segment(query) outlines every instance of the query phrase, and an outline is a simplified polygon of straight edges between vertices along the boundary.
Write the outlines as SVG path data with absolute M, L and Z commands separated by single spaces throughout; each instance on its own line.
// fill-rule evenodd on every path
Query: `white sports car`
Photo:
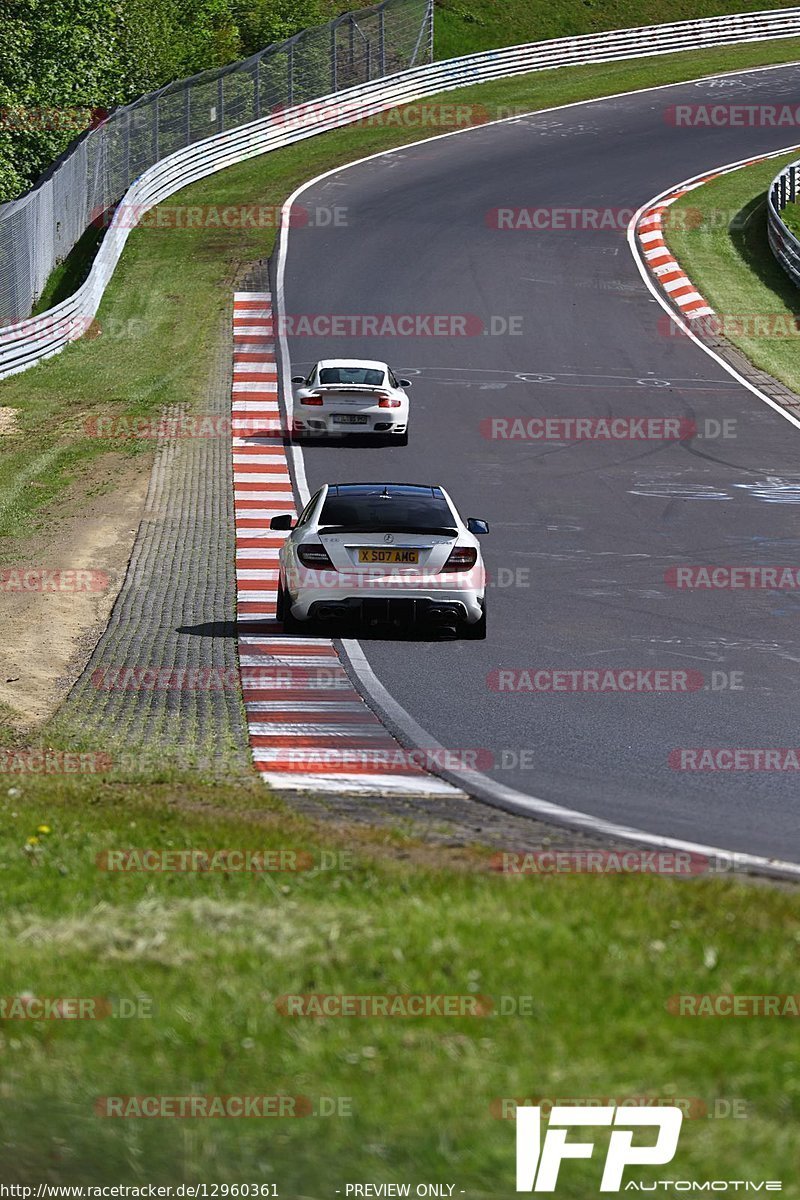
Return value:
M 410 381 L 397 379 L 386 363 L 369 360 L 328 359 L 318 362 L 307 377 L 292 377 L 294 406 L 292 428 L 294 434 L 317 436 L 346 435 L 378 435 L 405 446 L 408 442 L 409 400 L 404 389 L 410 386 Z
M 298 632 L 312 620 L 328 623 L 358 619 L 368 625 L 436 627 L 443 636 L 482 639 L 486 636 L 486 583 L 478 536 L 488 533 L 488 523 L 476 518 L 463 519 L 442 487 L 388 483 L 326 484 L 313 496 L 295 524 L 289 513 L 273 517 L 269 526 L 274 530 L 292 530 L 280 550 L 277 614 L 287 632 Z

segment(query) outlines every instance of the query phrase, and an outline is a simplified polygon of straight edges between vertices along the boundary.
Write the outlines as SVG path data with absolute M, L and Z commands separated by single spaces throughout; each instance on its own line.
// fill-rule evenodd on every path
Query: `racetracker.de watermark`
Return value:
M 51 1021 L 72 1021 L 118 1019 L 149 1019 L 155 1015 L 155 1004 L 151 997 L 143 995 L 133 997 L 103 996 L 37 996 L 32 993 L 22 993 L 11 996 L 0 996 L 0 1020 Z
M 99 752 L 74 752 L 45 748 L 19 748 L 17 749 L 0 749 L 0 775 L 62 775 L 106 773 L 112 769 L 114 761 L 110 754 Z
M 430 571 L 412 564 L 399 571 L 391 564 L 377 562 L 363 565 L 363 570 L 300 568 L 292 567 L 287 570 L 287 581 L 293 591 L 301 588 L 305 591 L 342 592 L 348 595 L 376 591 L 383 593 L 394 589 L 403 591 L 420 590 L 427 592 L 481 589 L 487 582 L 483 562 L 476 557 L 475 565 L 459 570 Z M 517 577 L 504 574 L 502 586 L 511 586 L 517 581 Z
M 794 128 L 800 126 L 800 105 L 783 103 L 762 103 L 755 104 L 735 103 L 719 103 L 677 104 L 666 107 L 663 114 L 665 123 L 676 128 Z
M 326 123 L 336 126 L 400 129 L 461 129 L 485 124 L 493 118 L 488 108 L 480 104 L 425 101 L 387 107 L 375 112 L 365 114 L 354 109 L 352 101 L 322 100 L 273 110 L 271 117 L 272 122 L 291 129 L 301 129 Z M 510 115 L 516 110 L 499 110 Z
M 0 132 L 11 133 L 52 132 L 79 132 L 88 128 L 97 129 L 108 119 L 108 110 L 102 107 L 80 106 L 65 107 L 12 105 L 0 107 Z
M 641 874 L 665 876 L 692 876 L 709 872 L 711 861 L 708 856 L 679 851 L 649 850 L 627 847 L 612 849 L 593 849 L 569 847 L 549 847 L 536 850 L 493 852 L 489 858 L 489 868 L 501 874 L 512 876 L 567 874 L 588 874 L 592 875 Z
M 785 772 L 794 773 L 800 771 L 800 747 L 773 748 L 729 747 L 676 747 L 669 752 L 667 763 L 672 770 L 688 772 Z
M 336 745 L 301 748 L 283 744 L 279 750 L 281 771 L 308 774 L 330 771 L 345 771 L 350 774 L 384 774 L 450 771 L 463 772 L 483 772 L 493 769 L 495 762 L 493 751 L 483 748 L 458 749 L 454 748 L 405 749 L 399 746 L 369 749 L 349 745 L 338 738 Z
M 658 318 L 657 327 L 659 336 L 671 339 L 687 337 L 691 334 L 711 340 L 721 338 L 742 338 L 754 340 L 800 340 L 800 318 L 785 312 L 775 313 L 706 313 L 692 318 L 685 330 L 668 316 Z
M 523 332 L 523 315 L 493 314 L 484 317 L 471 313 L 303 313 L 299 314 L 282 314 L 276 323 L 276 328 L 287 337 L 314 337 L 441 338 L 487 336 L 521 336 Z
M 148 1118 L 210 1119 L 230 1118 L 234 1119 L 247 1118 L 272 1119 L 304 1118 L 314 1115 L 315 1107 L 311 1098 L 303 1095 L 262 1094 L 240 1095 L 188 1095 L 122 1095 L 98 1097 L 94 1103 L 94 1112 L 98 1117 L 135 1119 Z
M 616 1097 L 587 1097 L 565 1098 L 531 1097 L 518 1098 L 512 1097 L 495 1097 L 490 1103 L 489 1110 L 494 1119 L 516 1120 L 516 1107 L 539 1107 L 545 1116 L 555 1107 L 601 1107 L 608 1106 L 642 1108 L 651 1108 L 675 1106 L 681 1109 L 685 1119 L 720 1119 L 724 1118 L 743 1119 L 749 1117 L 752 1107 L 751 1102 L 741 1098 L 730 1098 L 717 1097 L 708 1101 L 698 1097 L 654 1097 L 630 1095 Z
M 107 229 L 113 222 L 117 228 L 133 229 L 137 227 L 149 229 L 178 230 L 227 229 L 231 230 L 276 229 L 286 226 L 294 228 L 345 228 L 348 224 L 348 210 L 346 206 L 313 206 L 293 205 L 290 211 L 282 205 L 241 204 L 237 205 L 184 205 L 165 203 L 149 206 L 123 203 L 114 208 L 96 211 L 90 223 L 95 227 Z
M 530 668 L 522 669 L 496 668 L 486 676 L 488 689 L 495 692 L 527 694 L 685 694 L 702 690 L 707 686 L 706 678 L 702 672 L 692 669 L 664 668 L 605 668 Z
M 110 585 L 110 577 L 106 571 L 86 568 L 51 568 L 40 566 L 20 566 L 0 569 L 0 593 L 101 593 L 107 591 Z
M 488 228 L 502 231 L 543 233 L 560 232 L 626 232 L 638 209 L 635 205 L 624 207 L 563 205 L 559 206 L 498 206 L 487 211 L 483 220 Z M 673 232 L 695 229 L 703 223 L 703 212 L 695 206 L 664 209 L 659 215 L 661 230 Z
M 600 418 L 563 416 L 492 416 L 482 420 L 479 427 L 482 436 L 489 440 L 537 441 L 555 442 L 588 441 L 681 441 L 697 436 L 698 428 L 696 420 L 679 417 L 604 417 Z
M 315 852 L 291 848 L 253 849 L 210 848 L 162 849 L 132 848 L 104 850 L 97 855 L 95 861 L 100 870 L 125 873 L 212 873 L 216 872 L 261 874 L 351 870 L 355 864 L 353 852 L 328 850 Z
M 84 422 L 83 431 L 86 436 L 91 438 L 150 441 L 221 438 L 276 435 L 281 436 L 287 434 L 289 426 L 279 417 L 255 417 L 246 412 L 227 415 L 210 413 L 165 415 L 148 418 L 140 418 L 120 416 L 105 416 L 90 418 Z
M 609 849 L 595 849 L 582 846 L 550 846 L 532 850 L 492 852 L 488 860 L 489 869 L 511 878 L 530 877 L 558 874 L 580 874 L 599 875 L 638 874 L 689 877 L 708 874 L 725 875 L 748 869 L 748 856 L 730 852 L 720 852 L 710 855 L 695 852 L 652 850 L 630 847 L 620 847 Z
M 665 1006 L 669 1014 L 681 1017 L 711 1017 L 734 1018 L 790 1017 L 797 1018 L 800 1014 L 800 994 L 777 994 L 757 993 L 753 994 L 717 993 L 699 994 L 674 994 L 667 999 Z
M 732 565 L 686 565 L 670 566 L 664 573 L 664 582 L 668 587 L 678 590 L 751 590 L 776 589 L 795 590 L 800 588 L 800 566 L 794 565 L 754 566 Z
M 503 1016 L 530 1016 L 534 1014 L 534 997 L 530 995 L 502 995 L 423 993 L 316 993 L 288 994 L 277 996 L 274 1002 L 275 1009 L 282 1016 L 293 1018 L 415 1018 L 432 1019 L 441 1017 L 460 1018 L 481 1018 Z
M 238 667 L 177 668 L 171 667 L 144 667 L 101 667 L 92 672 L 91 683 L 96 690 L 107 691 L 185 691 L 192 692 L 238 690 L 241 685 Z

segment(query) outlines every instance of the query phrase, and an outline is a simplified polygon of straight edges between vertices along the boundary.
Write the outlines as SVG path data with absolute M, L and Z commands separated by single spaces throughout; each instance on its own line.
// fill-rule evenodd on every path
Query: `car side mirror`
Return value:
M 301 384 L 305 382 L 305 378 L 301 376 L 291 377 L 292 384 Z
M 402 379 L 399 381 L 401 387 L 408 387 L 412 386 L 412 381 L 406 379 Z
M 489 533 L 489 525 L 485 520 L 472 517 L 467 519 L 467 525 L 468 531 L 474 535 L 484 535 Z
M 270 530 L 292 530 L 294 523 L 294 519 L 291 514 L 281 514 L 273 517 L 270 521 Z

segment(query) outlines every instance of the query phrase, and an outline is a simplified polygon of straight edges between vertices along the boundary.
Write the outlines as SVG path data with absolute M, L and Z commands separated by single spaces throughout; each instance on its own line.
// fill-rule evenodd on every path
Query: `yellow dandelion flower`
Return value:
M 32 836 L 27 838 L 27 845 L 31 845 L 34 846 L 39 844 L 39 837 Z
M 42 834 L 49 834 L 51 831 L 51 826 L 44 824 L 37 826 L 37 833 Z

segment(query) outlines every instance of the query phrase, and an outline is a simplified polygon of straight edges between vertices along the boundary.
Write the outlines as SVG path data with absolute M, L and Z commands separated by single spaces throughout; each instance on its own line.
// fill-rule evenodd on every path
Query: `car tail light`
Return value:
M 399 408 L 402 402 L 398 399 L 386 396 L 379 397 L 378 408 Z
M 300 403 L 304 405 L 320 407 L 323 405 L 324 397 L 319 395 L 313 395 L 300 398 Z
M 323 545 L 316 544 L 311 544 L 298 547 L 297 552 L 298 558 L 301 564 L 305 567 L 312 568 L 335 569 L 331 560 Z
M 442 568 L 442 571 L 464 571 L 468 570 L 474 566 L 477 560 L 477 550 L 472 547 L 465 547 L 455 546 Z

